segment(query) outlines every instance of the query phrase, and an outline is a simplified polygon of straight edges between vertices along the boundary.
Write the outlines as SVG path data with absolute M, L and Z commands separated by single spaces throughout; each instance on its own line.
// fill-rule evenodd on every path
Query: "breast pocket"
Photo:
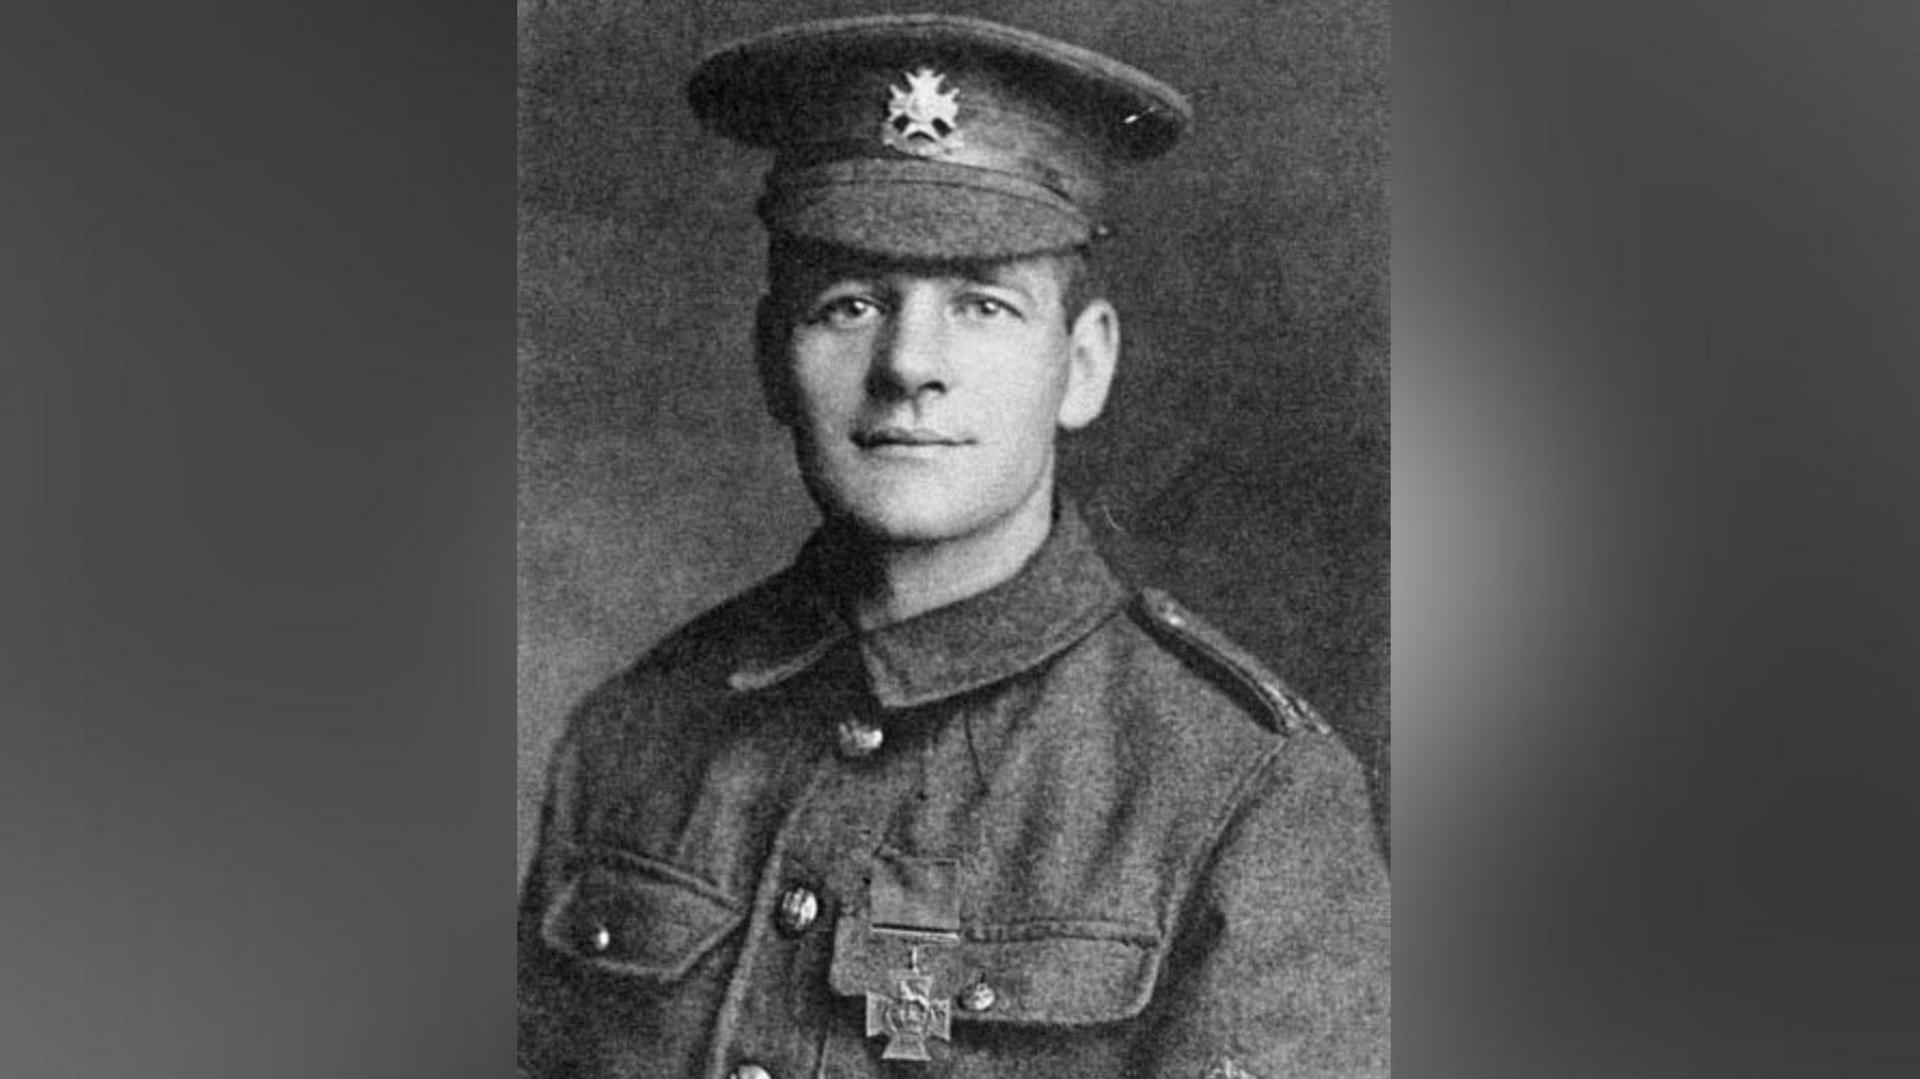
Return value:
M 549 854 L 550 870 L 543 873 L 536 946 L 522 953 L 519 986 L 519 1052 L 522 1068 L 537 1076 L 678 1076 L 696 1072 L 725 979 L 719 974 L 727 959 L 725 943 L 744 920 L 743 906 L 708 882 L 666 863 L 617 849 L 589 847 Z
M 745 919 L 744 907 L 708 883 L 664 863 L 631 853 L 592 849 L 581 856 L 549 904 L 540 930 L 547 947 L 576 959 L 592 970 L 657 985 L 681 980 Z
M 828 1075 L 879 1076 L 904 1053 L 925 1054 L 932 1076 L 1047 1076 L 1051 1079 L 1123 1075 L 1141 1034 L 1139 1019 L 1151 1000 L 1162 962 L 1161 938 L 1150 929 L 1100 921 L 1060 921 L 970 925 L 951 944 L 877 931 L 858 917 L 843 920 L 837 927 L 830 985 L 843 1002 L 843 1026 L 830 1041 Z

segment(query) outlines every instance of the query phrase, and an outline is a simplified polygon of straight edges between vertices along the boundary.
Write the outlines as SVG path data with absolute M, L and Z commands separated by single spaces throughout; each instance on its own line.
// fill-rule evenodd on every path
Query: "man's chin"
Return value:
M 808 484 L 816 505 L 830 528 L 860 543 L 888 547 L 924 547 L 951 544 L 970 545 L 983 539 L 990 544 L 995 533 L 1009 530 L 1018 531 L 1017 522 L 1025 513 L 1025 501 L 1046 501 L 1042 511 L 1050 515 L 1051 499 L 1031 491 L 1024 500 L 1017 491 L 984 488 L 968 483 L 964 477 L 950 477 L 940 483 L 849 485 Z
M 973 531 L 961 516 L 935 509 L 891 507 L 881 508 L 863 507 L 852 510 L 839 510 L 829 513 L 828 518 L 834 528 L 854 539 L 877 546 L 900 547 L 931 546 L 963 538 Z

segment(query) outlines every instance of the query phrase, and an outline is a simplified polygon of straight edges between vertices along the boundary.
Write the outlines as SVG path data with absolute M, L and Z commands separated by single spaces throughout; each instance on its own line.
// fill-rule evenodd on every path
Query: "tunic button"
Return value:
M 880 749 L 884 739 L 883 730 L 878 726 L 856 718 L 839 721 L 836 731 L 839 751 L 845 756 L 852 758 L 864 757 Z
M 612 942 L 612 936 L 610 930 L 604 925 L 595 925 L 586 940 L 588 949 L 595 953 L 604 953 L 610 949 Z
M 746 1063 L 736 1067 L 730 1072 L 729 1079 L 772 1079 L 771 1074 L 764 1068 L 754 1063 Z
M 977 981 L 968 987 L 961 993 L 958 1003 L 963 1010 L 974 1012 L 983 1012 L 993 1007 L 997 1000 L 997 993 L 991 985 L 983 981 Z
M 815 893 L 806 887 L 796 885 L 787 889 L 780 897 L 776 912 L 776 924 L 780 931 L 787 936 L 797 936 L 813 925 L 820 911 L 819 899 Z

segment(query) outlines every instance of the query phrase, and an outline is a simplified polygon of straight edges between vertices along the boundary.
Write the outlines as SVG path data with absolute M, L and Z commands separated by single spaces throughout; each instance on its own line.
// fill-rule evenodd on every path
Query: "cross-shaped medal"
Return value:
M 909 949 L 909 970 L 890 972 L 898 995 L 890 997 L 868 991 L 866 995 L 866 1036 L 886 1035 L 887 1041 L 882 1056 L 882 1060 L 930 1061 L 926 1040 L 931 1037 L 951 1041 L 951 1001 L 932 999 L 933 977 L 920 972 L 918 965 L 918 945 Z

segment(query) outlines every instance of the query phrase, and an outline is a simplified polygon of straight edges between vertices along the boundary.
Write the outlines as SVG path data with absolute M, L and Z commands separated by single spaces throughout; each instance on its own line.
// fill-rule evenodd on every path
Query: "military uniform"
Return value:
M 994 590 L 897 625 L 857 634 L 834 611 L 834 557 L 815 544 L 789 572 L 696 622 L 593 696 L 574 717 L 559 751 L 539 855 L 523 895 L 520 960 L 521 1066 L 534 1077 L 1088 1076 L 1261 1077 L 1387 1074 L 1390 982 L 1387 886 L 1358 766 L 1296 696 L 1166 596 L 1123 588 L 1094 551 L 1083 525 L 1069 513 L 1022 574 Z
M 821 532 L 787 572 L 693 623 L 592 695 L 574 715 L 556 750 L 538 852 L 523 891 L 519 927 L 520 1069 L 537 1079 L 963 1077 L 1236 1079 L 1387 1074 L 1390 988 L 1388 886 L 1358 766 L 1301 699 L 1170 597 L 1121 585 L 1069 508 L 1011 578 L 968 598 L 864 630 L 846 614 L 850 585 L 871 568 Z M 759 211 L 772 233 L 902 261 L 997 260 L 1087 247 L 1106 233 L 1099 211 L 1111 165 L 1164 153 L 1191 118 L 1178 93 L 1117 61 L 1021 31 L 968 19 L 913 15 L 806 24 L 715 51 L 690 80 L 691 105 L 714 131 L 776 153 Z

